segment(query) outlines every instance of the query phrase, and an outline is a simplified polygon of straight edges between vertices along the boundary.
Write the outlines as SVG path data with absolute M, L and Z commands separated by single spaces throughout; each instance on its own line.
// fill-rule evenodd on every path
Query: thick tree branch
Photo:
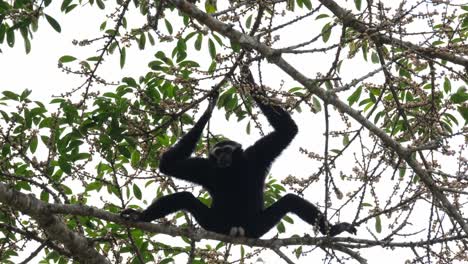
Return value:
M 58 241 L 64 245 L 67 250 L 81 263 L 94 264 L 101 264 L 110 263 L 107 259 L 96 251 L 86 238 L 70 230 L 60 218 L 52 214 L 48 209 L 47 204 L 37 199 L 33 196 L 24 194 L 7 187 L 8 186 L 0 182 L 0 202 L 9 206 L 28 215 L 32 218 L 37 221 L 40 226 L 45 230 L 49 238 Z
M 53 241 L 47 238 L 45 239 L 41 237 L 37 234 L 34 232 L 22 229 L 2 223 L 0 223 L 0 228 L 3 229 L 7 230 L 12 233 L 16 233 L 21 235 L 27 238 L 27 239 L 31 239 L 41 244 L 43 244 L 49 248 L 53 250 L 58 252 L 60 254 L 69 258 L 70 258 L 74 257 L 70 254 L 70 252 L 63 248 L 59 246 Z
M 186 1 L 182 0 L 171 0 L 179 10 L 189 15 L 208 27 L 212 30 L 220 33 L 234 42 L 238 42 L 243 48 L 250 49 L 254 49 L 259 52 L 271 62 L 275 64 L 295 80 L 300 83 L 318 97 L 350 116 L 380 138 L 384 144 L 391 148 L 403 159 L 404 159 L 420 178 L 424 184 L 441 204 L 444 209 L 451 218 L 460 225 L 466 234 L 468 234 L 468 225 L 457 208 L 452 204 L 438 187 L 429 173 L 421 167 L 419 163 L 411 157 L 411 152 L 396 141 L 394 139 L 363 116 L 359 111 L 352 108 L 346 103 L 340 100 L 333 91 L 329 91 L 319 88 L 314 81 L 306 77 L 282 58 L 280 53 L 264 44 L 259 42 L 253 37 L 243 34 L 235 29 L 230 25 L 225 24 L 212 17 Z M 331 5 L 332 1 L 326 1 L 322 0 L 321 2 Z
M 436 58 L 452 62 L 452 63 L 464 66 L 466 68 L 468 68 L 468 59 L 456 55 L 452 52 L 446 52 L 439 49 L 430 47 L 430 48 L 420 46 L 407 41 L 403 41 L 399 39 L 392 38 L 378 33 L 375 37 L 380 43 L 395 46 L 409 50 L 411 50 L 426 57 L 432 58 Z M 360 33 L 372 34 L 378 32 L 377 29 L 366 26 L 365 23 L 357 19 L 350 11 L 343 8 L 334 1 L 332 0 L 319 0 L 322 4 L 328 8 L 331 12 L 341 20 L 343 24 L 352 28 Z
M 105 257 L 101 255 L 89 244 L 87 239 L 69 230 L 65 224 L 55 214 L 64 214 L 71 215 L 90 216 L 130 226 L 136 227 L 142 230 L 174 236 L 181 236 L 188 237 L 196 241 L 204 239 L 210 239 L 253 246 L 264 247 L 273 249 L 288 245 L 290 242 L 297 245 L 303 244 L 301 240 L 284 241 L 278 241 L 277 239 L 265 240 L 228 236 L 206 231 L 189 228 L 180 228 L 162 225 L 158 225 L 142 222 L 131 222 L 123 220 L 119 215 L 110 213 L 106 211 L 93 207 L 81 205 L 57 204 L 49 204 L 39 200 L 33 196 L 22 193 L 9 188 L 6 184 L 0 183 L 0 202 L 6 205 L 22 212 L 30 216 L 37 221 L 51 239 L 61 242 L 80 262 L 90 264 L 101 264 L 110 263 Z M 335 246 L 331 239 L 326 237 L 318 238 L 312 238 L 308 236 L 306 238 L 310 243 L 341 251 L 351 256 L 351 257 L 360 255 L 348 249 L 343 251 L 342 246 Z
M 468 236 L 458 236 L 434 238 L 429 241 L 418 241 L 394 242 L 362 239 L 358 239 L 347 237 L 313 237 L 306 235 L 301 237 L 297 236 L 281 239 L 276 238 L 270 239 L 258 239 L 239 237 L 233 237 L 203 230 L 204 229 L 182 228 L 160 224 L 155 224 L 144 222 L 133 222 L 122 219 L 119 215 L 91 206 L 72 204 L 54 204 L 46 203 L 28 195 L 13 190 L 0 182 L 0 202 L 24 212 L 25 211 L 35 215 L 44 213 L 48 215 L 59 214 L 73 215 L 87 217 L 93 217 L 120 224 L 137 228 L 148 232 L 164 234 L 172 236 L 184 236 L 196 241 L 207 239 L 222 241 L 228 243 L 233 243 L 246 245 L 254 247 L 260 247 L 273 249 L 286 246 L 301 245 L 310 245 L 321 246 L 341 250 L 335 247 L 335 243 L 340 243 L 340 247 L 344 246 L 352 248 L 364 248 L 377 246 L 392 247 L 423 247 L 429 245 L 459 240 L 468 238 Z M 28 207 L 38 208 L 25 210 L 26 206 L 22 204 L 32 204 Z M 7 200 L 3 197 L 9 197 Z

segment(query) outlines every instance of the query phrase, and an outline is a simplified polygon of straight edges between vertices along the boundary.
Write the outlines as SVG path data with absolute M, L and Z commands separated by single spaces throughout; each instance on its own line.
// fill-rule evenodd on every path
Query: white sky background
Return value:
M 95 7 L 78 7 L 68 15 L 63 15 L 59 10 L 61 2 L 56 1 L 45 11 L 59 21 L 63 33 L 56 33 L 43 18 L 40 23 L 38 32 L 33 35 L 31 54 L 25 54 L 21 36 L 17 33 L 15 47 L 11 49 L 5 44 L 1 46 L 0 61 L 0 91 L 8 90 L 19 92 L 26 88 L 33 90 L 31 99 L 47 103 L 56 95 L 69 91 L 86 81 L 78 76 L 63 73 L 57 66 L 58 59 L 64 55 L 71 55 L 83 60 L 99 53 L 95 49 L 102 48 L 102 44 L 80 47 L 72 45 L 73 40 L 93 39 L 102 35 L 98 27 L 105 19 L 106 13 Z M 322 155 L 324 148 L 324 139 L 323 134 L 325 130 L 324 113 L 312 114 L 305 107 L 302 114 L 295 113 L 293 117 L 297 122 L 300 132 L 292 144 L 276 162 L 272 168 L 271 173 L 279 181 L 291 174 L 300 177 L 307 177 L 318 171 L 320 164 L 299 153 L 299 146 Z M 139 51 L 135 44 L 127 53 L 126 66 L 120 70 L 118 53 L 105 57 L 105 63 L 99 67 L 98 74 L 108 81 L 119 81 L 122 77 L 130 76 L 136 79 L 148 71 L 147 63 L 154 59 L 153 55 L 161 45 L 157 43 L 155 48 L 148 45 L 145 51 Z M 212 119 L 211 130 L 216 134 L 220 133 L 247 146 L 260 137 L 254 127 L 250 136 L 245 133 L 246 121 L 237 123 L 234 116 L 229 123 L 224 120 L 224 113 L 218 111 Z M 322 54 L 323 61 L 311 61 L 307 55 L 285 55 L 285 59 L 307 76 L 314 77 L 317 72 L 325 72 L 329 69 L 334 53 L 332 55 Z M 371 263 L 403 263 L 410 251 L 398 249 L 398 254 L 389 254 L 390 250 L 375 248 L 368 250 L 362 250 L 362 255 Z M 376 68 L 369 63 L 362 63 L 362 56 L 360 52 L 353 61 L 345 61 L 341 70 L 345 82 L 363 75 Z M 273 64 L 263 68 L 263 80 L 265 84 L 274 87 L 285 80 L 285 90 L 297 86 L 289 77 L 282 73 Z M 291 43 L 302 42 L 297 38 L 310 39 L 312 35 L 307 35 L 310 23 L 297 28 L 295 32 L 288 28 L 277 33 L 281 35 L 281 41 L 274 47 L 283 47 Z M 349 172 L 355 163 L 352 153 L 358 147 L 355 143 L 353 148 L 347 150 L 347 154 L 337 161 L 338 168 L 332 172 L 336 176 L 341 171 Z M 323 180 L 308 188 L 305 197 L 312 202 L 323 205 L 324 197 Z M 279 237 L 288 237 L 295 234 L 313 233 L 311 228 L 295 216 L 295 225 L 286 224 L 287 232 Z M 372 238 L 366 228 L 375 231 L 374 222 L 369 221 L 367 226 L 359 226 L 357 238 Z M 355 214 L 356 206 L 351 205 L 342 210 L 341 221 L 351 221 Z M 314 253 L 296 263 L 319 263 L 323 254 L 319 249 Z M 330 124 L 330 130 L 340 130 L 345 128 L 341 121 L 336 118 L 336 111 L 330 106 L 330 112 L 334 117 Z M 137 15 L 127 18 L 129 25 L 143 25 L 143 17 Z M 262 254 L 262 259 L 267 263 L 278 263 L 278 256 L 273 254 Z M 346 194 L 346 187 L 354 185 L 349 182 L 344 182 L 335 177 L 337 185 Z M 331 138 L 331 149 L 342 147 L 341 138 Z M 388 220 L 382 216 L 382 237 L 386 235 Z M 421 220 L 428 220 L 428 211 L 421 205 Z M 94 86 L 93 89 L 104 91 L 115 87 Z M 326 19 L 313 24 L 320 28 L 330 20 Z M 335 42 L 331 39 L 327 45 L 318 40 L 317 47 L 323 47 Z M 296 247 L 282 248 L 283 252 L 288 254 Z M 381 185 L 381 193 L 392 192 Z M 271 237 L 275 233 L 273 229 L 265 238 Z M 151 201 L 153 194 L 149 193 L 146 198 Z M 160 29 L 164 31 L 164 24 L 160 21 Z M 320 31 L 315 29 L 309 31 L 315 34 Z M 315 21 L 315 15 L 308 22 Z M 312 54 L 313 58 L 318 58 L 317 54 Z M 269 131 L 268 127 L 264 126 L 265 131 Z M 152 239 L 163 237 L 158 235 Z M 336 202 L 335 207 L 342 203 Z M 313 0 L 314 8 L 317 3 Z M 451 164 L 456 165 L 452 159 Z M 107 8 L 107 13 L 112 9 Z M 449 173 L 453 170 L 445 170 Z M 381 258 L 384 253 L 385 259 Z

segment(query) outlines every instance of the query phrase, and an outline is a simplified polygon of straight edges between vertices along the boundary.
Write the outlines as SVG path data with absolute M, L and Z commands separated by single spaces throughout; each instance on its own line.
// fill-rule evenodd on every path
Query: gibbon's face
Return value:
M 235 159 L 239 157 L 242 152 L 242 146 L 238 143 L 234 141 L 223 141 L 217 143 L 210 152 L 210 157 L 216 164 L 218 168 L 227 168 L 235 163 Z

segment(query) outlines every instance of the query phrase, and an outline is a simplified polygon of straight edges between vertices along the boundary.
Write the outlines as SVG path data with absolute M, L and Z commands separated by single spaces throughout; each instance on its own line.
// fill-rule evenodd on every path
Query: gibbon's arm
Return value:
M 280 106 L 264 103 L 258 95 L 258 91 L 252 92 L 252 97 L 266 117 L 271 126 L 274 128 L 274 131 L 259 140 L 245 151 L 248 159 L 258 165 L 269 167 L 276 157 L 278 157 L 281 153 L 291 142 L 297 133 L 298 132 L 298 128 L 291 116 L 282 108 Z M 243 70 L 246 74 L 246 78 L 250 85 L 256 88 L 253 77 L 248 69 L 244 68 Z
M 263 137 L 251 146 L 245 151 L 248 158 L 254 160 L 258 164 L 262 164 L 266 166 L 270 166 L 274 159 L 278 157 L 285 148 L 291 143 L 298 131 L 298 128 L 291 116 L 285 110 L 278 106 L 264 104 L 259 98 L 253 96 L 254 99 L 272 127 L 274 128 L 274 131 Z
M 202 158 L 189 158 L 193 152 L 205 126 L 210 118 L 216 102 L 217 97 L 216 95 L 210 99 L 210 102 L 208 108 L 188 133 L 183 136 L 177 143 L 163 154 L 160 160 L 159 169 L 162 173 L 198 184 L 205 185 L 210 182 L 209 176 L 212 175 L 212 166 L 208 159 Z

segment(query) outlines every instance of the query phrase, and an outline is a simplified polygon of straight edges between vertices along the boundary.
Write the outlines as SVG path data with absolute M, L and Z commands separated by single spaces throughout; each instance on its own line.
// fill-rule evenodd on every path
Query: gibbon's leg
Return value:
M 271 229 L 288 213 L 294 213 L 309 224 L 314 225 L 321 214 L 319 210 L 312 204 L 298 196 L 293 194 L 287 194 L 262 212 L 255 220 L 253 220 L 247 229 L 247 236 L 260 237 L 266 233 Z M 319 227 L 320 231 L 325 230 L 328 223 L 324 221 L 322 216 L 322 221 L 319 221 Z
M 325 235 L 328 231 L 329 236 L 334 236 L 344 231 L 352 233 L 356 233 L 356 229 L 351 225 L 347 223 L 340 223 L 333 226 L 325 219 L 323 214 L 318 209 L 318 208 L 309 202 L 298 196 L 293 194 L 287 194 L 272 205 L 264 210 L 257 219 L 253 219 L 246 232 L 246 236 L 256 237 L 260 237 L 272 228 L 288 213 L 294 213 L 306 222 L 312 225 L 316 225 L 321 233 Z
M 181 192 L 161 197 L 151 204 L 148 208 L 141 212 L 138 220 L 141 221 L 149 222 L 156 219 L 161 218 L 169 214 L 182 210 L 189 212 L 204 229 L 208 230 L 212 230 L 212 223 L 217 220 L 209 208 L 200 201 L 193 196 L 190 192 Z

